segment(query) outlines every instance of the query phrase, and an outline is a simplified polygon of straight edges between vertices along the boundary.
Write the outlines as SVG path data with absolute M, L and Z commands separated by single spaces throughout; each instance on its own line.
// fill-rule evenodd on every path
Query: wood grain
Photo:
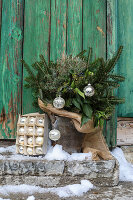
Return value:
M 51 28 L 50 45 L 50 58 L 52 61 L 56 61 L 57 59 L 58 58 L 63 57 L 66 53 L 66 25 L 67 21 L 66 17 L 67 1 L 68 0 L 51 0 Z
M 0 65 L 0 72 L 1 76 L 0 81 L 0 94 L 1 92 L 0 101 L 0 138 L 15 138 L 16 123 L 19 112 L 21 112 L 21 85 L 22 71 L 22 67 L 20 61 L 22 57 L 22 51 L 23 29 L 23 0 L 6 0 L 2 1 L 2 21 L 1 34 Z
M 79 53 L 82 49 L 82 0 L 68 0 L 67 15 L 68 15 L 67 24 L 67 54 L 71 54 L 75 55 Z
M 132 79 L 133 73 L 133 41 L 132 37 L 133 33 L 133 28 L 132 24 L 133 14 L 132 9 L 133 11 L 133 1 L 131 0 L 125 0 L 127 1 L 122 0 L 120 1 L 118 1 L 118 6 L 117 4 L 118 9 L 118 13 L 117 17 L 118 21 L 117 27 L 118 37 L 118 46 L 123 45 L 124 47 L 122 54 L 119 61 L 118 70 L 119 73 L 125 76 L 125 82 L 122 83 L 118 91 L 119 98 L 120 97 L 125 97 L 125 103 L 118 106 L 118 116 L 121 117 L 133 117 L 133 92 L 133 77 Z
M 97 58 L 98 57 L 102 57 L 106 58 L 106 1 L 104 0 L 84 0 L 83 3 L 83 49 L 88 49 L 88 47 L 92 47 L 93 53 L 93 59 Z
M 42 53 L 47 61 L 49 58 L 49 47 L 50 27 L 50 0 L 38 0 L 40 1 L 32 0 L 25 0 L 25 7 L 24 26 L 24 46 L 23 57 L 26 62 L 30 65 L 36 61 L 38 59 L 39 61 L 39 55 Z M 39 110 L 32 106 L 33 99 L 32 93 L 31 89 L 25 89 L 23 86 L 23 113 L 35 112 Z M 23 77 L 23 81 L 27 74 L 27 73 L 24 68 Z

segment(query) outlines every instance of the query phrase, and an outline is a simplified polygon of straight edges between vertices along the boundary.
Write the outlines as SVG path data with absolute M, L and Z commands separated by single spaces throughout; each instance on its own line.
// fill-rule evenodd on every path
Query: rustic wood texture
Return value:
M 133 104 L 132 106 L 133 98 L 133 88 L 132 90 L 133 84 L 133 77 L 132 79 L 133 71 L 133 41 L 132 37 L 133 33 L 132 23 L 133 19 L 133 11 L 132 13 L 133 7 L 133 1 L 131 0 L 125 0 L 127 1 L 122 0 L 120 1 L 118 1 L 118 6 L 117 4 L 118 10 L 118 23 L 117 27 L 118 37 L 118 46 L 123 45 L 124 47 L 123 52 L 120 58 L 119 63 L 118 72 L 125 76 L 125 82 L 122 83 L 118 91 L 119 98 L 120 97 L 125 97 L 125 103 L 118 106 L 118 116 L 121 117 L 133 117 Z
M 66 53 L 66 27 L 67 23 L 66 14 L 67 4 L 67 0 L 51 0 L 51 27 L 50 44 L 50 58 L 52 61 L 56 61 L 57 59 L 58 58 L 63 57 Z
M 127 118 L 119 119 L 118 117 L 117 128 L 117 144 L 118 146 L 133 145 L 133 118 L 125 119 Z
M 24 46 L 23 57 L 26 62 L 30 65 L 38 59 L 39 59 L 39 55 L 42 54 L 44 55 L 45 59 L 49 60 L 49 49 L 50 29 L 50 0 L 38 0 L 40 1 L 32 0 L 25 0 L 25 7 L 24 26 Z M 31 89 L 27 89 L 23 87 L 23 114 L 31 112 L 35 112 L 39 110 L 38 109 L 34 108 L 32 104 L 33 100 Z M 27 73 L 25 69 L 24 70 L 23 75 L 23 80 L 27 75 Z
M 93 59 L 95 59 L 97 57 L 102 57 L 106 58 L 106 0 L 84 0 L 83 3 L 83 49 L 87 49 L 88 47 L 92 47 L 93 51 Z
M 112 57 L 114 53 L 117 49 L 117 15 L 117 1 L 107 0 L 107 45 L 106 43 L 107 51 L 107 59 Z M 115 147 L 117 144 L 117 111 L 117 107 L 115 111 L 114 111 L 112 116 L 110 120 L 106 122 L 106 131 L 105 135 L 107 143 L 109 147 Z M 117 72 L 117 64 L 114 70 L 114 73 Z M 117 91 L 113 92 L 116 94 L 117 94 Z
M 68 0 L 67 11 L 67 54 L 71 54 L 75 55 L 79 53 L 82 49 L 82 0 Z
M 20 61 L 22 57 L 22 50 L 23 28 L 23 6 L 24 1 L 22 0 L 5 0 L 3 1 L 2 2 L 2 21 L 1 34 L 0 65 L 0 76 L 1 74 L 0 83 L 0 95 L 1 93 L 0 100 L 0 138 L 14 138 L 15 136 L 16 125 L 18 114 L 19 113 L 21 112 L 20 107 L 21 109 L 21 83 L 22 67 Z

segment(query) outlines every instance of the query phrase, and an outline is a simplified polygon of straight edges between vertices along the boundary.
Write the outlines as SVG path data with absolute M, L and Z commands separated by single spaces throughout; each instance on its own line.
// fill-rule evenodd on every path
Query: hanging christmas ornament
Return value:
M 60 139 L 61 135 L 59 130 L 55 129 L 54 129 L 50 131 L 49 134 L 49 138 L 54 141 L 56 141 Z
M 33 153 L 33 148 L 29 147 L 27 149 L 27 153 L 30 155 L 34 154 Z
M 36 129 L 38 130 L 36 132 L 38 136 L 43 136 L 44 132 L 44 128 L 40 127 Z
M 36 140 L 36 144 L 38 145 L 42 145 L 43 143 L 43 137 L 37 137 Z
M 36 147 L 35 151 L 37 155 L 38 154 L 42 154 L 43 152 L 42 148 L 40 147 Z
M 19 138 L 19 144 L 23 145 L 24 143 L 24 138 L 25 137 L 21 136 Z
M 20 123 L 23 124 L 24 124 L 27 118 L 26 117 L 23 117 L 20 119 Z
M 53 106 L 58 109 L 62 109 L 65 105 L 65 101 L 59 94 L 59 97 L 55 98 L 53 102 Z
M 94 95 L 95 91 L 93 87 L 92 88 L 91 84 L 89 84 L 84 88 L 83 92 L 84 90 L 85 96 L 89 96 L 90 97 Z
M 33 145 L 33 137 L 29 137 L 27 141 L 28 145 Z

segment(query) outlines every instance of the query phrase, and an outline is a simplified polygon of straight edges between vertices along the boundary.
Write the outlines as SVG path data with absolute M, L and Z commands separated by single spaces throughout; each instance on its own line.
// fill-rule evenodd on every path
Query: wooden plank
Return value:
M 0 45 L 1 43 L 1 28 L 2 16 L 2 0 L 0 0 Z
M 104 0 L 84 0 L 83 3 L 83 49 L 88 49 L 88 47 L 92 47 L 93 51 L 93 58 L 99 57 L 103 57 L 106 58 L 106 1 Z
M 115 51 L 116 53 L 117 47 L 117 1 L 107 0 L 107 58 L 111 58 L 113 55 Z M 114 147 L 117 145 L 117 140 L 116 142 L 117 134 L 117 107 L 113 114 L 110 120 L 110 122 L 108 122 L 107 137 L 108 138 L 109 136 L 108 142 L 110 143 L 109 146 Z M 117 72 L 117 65 L 114 70 L 114 72 Z M 117 96 L 117 91 L 115 91 L 114 92 Z
M 117 125 L 118 123 L 117 132 L 117 144 L 118 146 L 133 145 L 133 118 L 131 119 L 130 117 L 129 120 L 122 118 L 124 119 L 120 118 L 122 119 L 118 119 Z
M 50 0 L 38 0 L 40 1 L 32 0 L 25 0 L 25 8 L 24 27 L 24 46 L 23 57 L 26 62 L 30 65 L 38 59 L 39 59 L 39 55 L 42 54 L 44 55 L 45 59 L 49 60 L 49 51 L 50 23 Z M 35 112 L 38 110 L 32 106 L 33 99 L 31 89 L 25 89 L 23 86 L 23 113 Z M 24 68 L 23 77 L 24 79 L 27 75 L 27 73 Z
M 55 1 L 57 0 L 51 0 L 51 29 L 50 46 L 50 59 L 56 62 L 57 58 L 61 57 L 66 54 L 66 15 L 67 1 L 65 0 L 61 0 Z
M 67 54 L 71 54 L 75 55 L 79 53 L 82 49 L 82 0 L 68 0 L 67 15 L 68 15 L 67 28 Z
M 123 52 L 120 58 L 118 72 L 125 76 L 125 82 L 122 83 L 118 91 L 119 97 L 125 97 L 125 103 L 118 106 L 118 116 L 121 117 L 133 117 L 133 104 L 132 106 L 133 98 L 133 88 L 132 90 L 133 84 L 133 80 L 132 76 L 133 72 L 133 41 L 132 37 L 133 33 L 133 28 L 132 24 L 133 14 L 132 9 L 133 11 L 133 1 L 131 0 L 125 0 L 127 1 L 122 0 L 120 1 L 118 1 L 118 17 L 117 15 L 118 21 L 118 26 L 117 30 L 118 34 L 118 46 L 121 45 L 125 46 L 124 47 Z
M 15 138 L 15 132 L 17 119 L 18 115 L 21 111 L 21 85 L 22 67 L 20 62 L 22 54 L 22 49 L 23 27 L 23 0 L 6 0 L 2 1 L 2 22 L 1 35 L 0 64 L 0 72 L 1 76 L 0 81 L 0 94 L 1 92 L 0 99 L 0 138 Z

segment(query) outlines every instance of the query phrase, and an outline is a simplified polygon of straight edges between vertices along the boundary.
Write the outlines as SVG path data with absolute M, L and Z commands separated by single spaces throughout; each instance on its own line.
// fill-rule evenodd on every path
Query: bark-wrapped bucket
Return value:
M 91 152 L 92 154 L 92 159 L 94 160 L 98 160 L 102 159 L 107 160 L 113 159 L 113 158 L 109 150 L 105 140 L 102 133 L 102 128 L 96 127 L 98 128 L 94 128 L 94 125 L 93 120 L 90 120 L 85 124 L 81 127 L 81 115 L 76 113 L 67 111 L 62 109 L 57 109 L 55 108 L 50 104 L 45 105 L 39 98 L 38 100 L 38 104 L 41 109 L 48 114 L 50 118 L 54 115 L 53 114 L 58 116 L 65 117 L 71 119 L 77 131 L 85 134 L 82 143 L 82 152 L 85 153 Z

